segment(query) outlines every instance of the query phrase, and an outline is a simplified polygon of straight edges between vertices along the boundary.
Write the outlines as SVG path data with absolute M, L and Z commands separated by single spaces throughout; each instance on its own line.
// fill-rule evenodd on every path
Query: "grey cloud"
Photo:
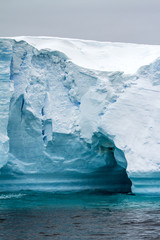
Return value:
M 160 44 L 160 33 L 159 29 L 160 17 L 160 1 L 158 0 L 99 0 L 22 0 L 0 0 L 0 36 L 34 35 L 47 36 L 69 37 L 74 38 L 90 39 L 104 41 L 111 41 L 130 42 L 154 44 Z

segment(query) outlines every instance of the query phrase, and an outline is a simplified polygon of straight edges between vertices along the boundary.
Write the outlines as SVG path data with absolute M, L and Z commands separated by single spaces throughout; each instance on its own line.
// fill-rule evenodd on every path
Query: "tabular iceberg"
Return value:
M 0 39 L 0 173 L 1 191 L 26 189 L 62 191 L 102 190 L 108 192 L 119 192 L 126 193 L 132 191 L 136 193 L 160 193 L 160 130 L 159 126 L 160 120 L 160 58 L 160 46 L 153 46 L 117 43 L 105 43 L 68 39 L 36 37 L 18 37 L 12 38 Z

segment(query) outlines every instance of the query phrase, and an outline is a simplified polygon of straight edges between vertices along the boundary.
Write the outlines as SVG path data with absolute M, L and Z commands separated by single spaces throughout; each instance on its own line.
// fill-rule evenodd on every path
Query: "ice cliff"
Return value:
M 131 192 L 131 188 L 134 193 L 160 193 L 160 70 L 160 46 L 153 46 L 117 43 L 105 43 L 68 39 L 37 37 L 0 38 L 0 178 L 0 191 L 28 189 L 59 191 L 100 190 L 108 192 Z

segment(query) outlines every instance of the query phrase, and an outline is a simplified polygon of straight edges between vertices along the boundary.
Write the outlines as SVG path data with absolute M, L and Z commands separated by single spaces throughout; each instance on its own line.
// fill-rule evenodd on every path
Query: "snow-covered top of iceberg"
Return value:
M 18 41 L 24 40 L 25 41 L 39 50 L 43 49 L 47 49 L 60 51 L 67 55 L 74 63 L 82 67 L 103 71 L 121 71 L 127 74 L 133 74 L 142 66 L 147 65 L 154 61 L 154 60 L 160 56 L 160 45 L 147 45 L 139 44 L 108 42 L 102 42 L 86 40 L 72 39 L 67 38 L 45 37 L 18 36 L 11 39 Z

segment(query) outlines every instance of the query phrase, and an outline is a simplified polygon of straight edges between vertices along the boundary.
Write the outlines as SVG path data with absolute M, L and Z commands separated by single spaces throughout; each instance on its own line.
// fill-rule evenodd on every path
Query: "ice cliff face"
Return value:
M 160 59 L 156 58 L 160 55 L 160 47 L 129 44 L 100 43 L 76 40 L 49 38 L 27 38 L 0 39 L 0 151 L 1 191 L 8 190 L 30 189 L 60 191 L 87 190 L 103 190 L 109 192 L 130 192 L 132 187 L 132 192 L 151 192 L 156 193 L 160 192 L 160 156 L 160 132 L 159 128 L 160 116 Z

